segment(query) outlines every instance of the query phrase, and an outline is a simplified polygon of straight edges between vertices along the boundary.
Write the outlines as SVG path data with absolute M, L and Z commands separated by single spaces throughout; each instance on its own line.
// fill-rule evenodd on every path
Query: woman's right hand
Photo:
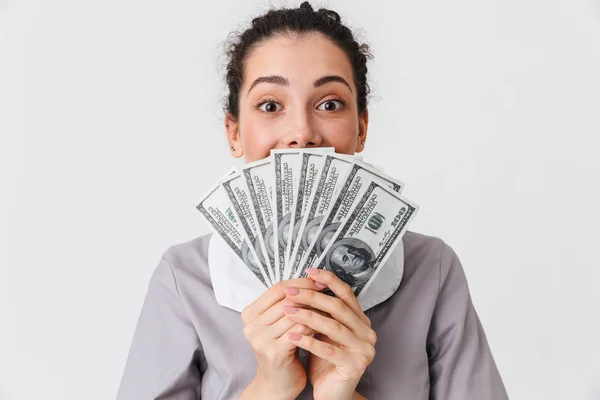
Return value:
M 303 325 L 295 323 L 285 315 L 283 306 L 292 304 L 286 297 L 285 287 L 317 290 L 312 279 L 307 277 L 279 282 L 270 288 L 242 311 L 242 318 L 244 325 L 244 335 L 254 351 L 257 362 L 257 372 L 255 378 L 242 394 L 239 399 L 295 399 L 305 387 L 307 379 L 304 368 L 296 355 L 297 346 L 288 339 L 288 333 L 309 335 L 315 332 Z

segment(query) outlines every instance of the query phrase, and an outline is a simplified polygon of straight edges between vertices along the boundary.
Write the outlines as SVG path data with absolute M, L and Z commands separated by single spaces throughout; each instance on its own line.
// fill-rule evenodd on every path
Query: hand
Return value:
M 314 387 L 314 398 L 333 400 L 363 397 L 354 392 L 358 382 L 375 355 L 376 334 L 371 328 L 370 320 L 363 312 L 351 288 L 334 274 L 326 270 L 306 269 L 314 282 L 315 287 L 320 290 L 328 287 L 338 297 L 332 297 L 314 290 L 301 288 L 297 290 L 286 288 L 287 297 L 300 307 L 308 307 L 312 309 L 285 306 L 286 315 L 293 321 L 313 329 L 317 334 L 313 337 L 299 332 L 287 333 L 289 341 L 310 352 L 308 373 L 308 377 Z
M 244 323 L 244 335 L 254 351 L 257 362 L 257 373 L 255 378 L 242 394 L 239 399 L 260 399 L 264 398 L 275 399 L 294 399 L 306 386 L 306 374 L 304 368 L 296 355 L 297 346 L 288 340 L 287 334 L 292 333 L 309 335 L 315 332 L 305 326 L 296 323 L 285 315 L 283 310 L 284 304 L 292 304 L 286 297 L 284 287 L 292 287 L 298 290 L 315 291 L 314 281 L 309 278 L 301 278 L 278 283 L 269 289 L 242 311 L 242 319 Z

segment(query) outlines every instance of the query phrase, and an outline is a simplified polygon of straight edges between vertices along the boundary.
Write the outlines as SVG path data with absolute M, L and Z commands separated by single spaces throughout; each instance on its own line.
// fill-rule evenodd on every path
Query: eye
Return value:
M 259 103 L 257 106 L 257 108 L 266 113 L 273 113 L 279 111 L 281 111 L 282 108 L 280 104 L 276 102 L 272 101 L 266 101 Z
M 345 102 L 341 100 L 337 99 L 332 99 L 334 100 L 328 100 L 320 104 L 317 108 L 318 109 L 324 111 L 330 111 L 328 112 L 336 111 L 343 107 L 345 104 Z

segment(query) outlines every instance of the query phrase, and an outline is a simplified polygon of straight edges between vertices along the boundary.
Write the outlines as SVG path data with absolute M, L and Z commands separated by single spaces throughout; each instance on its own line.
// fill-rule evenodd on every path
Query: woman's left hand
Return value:
M 374 347 L 377 337 L 368 318 L 363 312 L 351 288 L 334 274 L 328 270 L 306 269 L 307 273 L 315 282 L 316 287 L 320 289 L 328 288 L 338 297 L 333 297 L 313 290 L 289 288 L 285 289 L 288 299 L 305 308 L 285 306 L 284 311 L 289 318 L 318 332 L 313 336 L 294 334 L 288 334 L 288 338 L 295 344 L 311 353 L 309 360 L 308 377 L 313 387 L 314 399 L 347 400 L 360 397 L 354 392 L 358 382 L 375 355 Z

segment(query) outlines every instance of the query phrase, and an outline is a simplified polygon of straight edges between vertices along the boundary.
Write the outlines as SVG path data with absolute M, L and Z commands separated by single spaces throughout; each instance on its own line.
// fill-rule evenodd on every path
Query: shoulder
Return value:
M 401 281 L 391 296 L 372 312 L 371 316 L 377 318 L 377 313 L 381 312 L 387 316 L 395 315 L 400 317 L 403 322 L 410 318 L 413 333 L 420 332 L 418 337 L 425 338 L 438 303 L 440 294 L 448 276 L 448 272 L 456 256 L 451 248 L 440 238 L 410 231 L 407 231 L 403 237 L 401 247 L 396 250 L 392 256 L 397 258 L 391 260 L 392 266 L 399 263 L 399 258 L 403 256 L 403 266 L 401 272 Z M 395 277 L 387 275 L 387 280 L 392 281 Z M 463 290 L 459 286 L 454 286 L 453 290 Z
M 195 285 L 199 284 L 212 288 L 209 271 L 208 260 L 208 251 L 210 242 L 211 234 L 206 234 L 185 242 L 176 243 L 170 246 L 162 253 L 161 262 L 155 273 L 159 273 L 161 267 L 169 269 L 175 281 L 176 287 Z
M 437 237 L 409 231 L 407 231 L 403 237 L 404 248 L 405 252 L 405 260 L 407 260 L 415 257 L 434 256 L 435 254 L 439 255 L 445 244 L 443 240 Z
M 403 238 L 405 262 L 413 263 L 425 260 L 433 264 L 438 264 L 438 265 L 450 262 L 456 257 L 456 254 L 452 248 L 444 241 L 440 238 L 434 236 L 430 236 L 410 231 L 407 231 Z
M 174 244 L 170 246 L 163 252 L 162 257 L 167 261 L 174 264 L 186 264 L 192 261 L 207 263 L 208 254 L 208 248 L 212 234 L 207 234 L 195 238 L 188 241 Z
M 443 281 L 448 272 L 453 265 L 459 264 L 458 257 L 452 247 L 440 238 L 409 231 L 403 236 L 404 252 L 404 260 L 405 274 L 410 275 L 417 273 L 422 276 L 424 274 L 430 277 L 436 276 L 439 285 Z

